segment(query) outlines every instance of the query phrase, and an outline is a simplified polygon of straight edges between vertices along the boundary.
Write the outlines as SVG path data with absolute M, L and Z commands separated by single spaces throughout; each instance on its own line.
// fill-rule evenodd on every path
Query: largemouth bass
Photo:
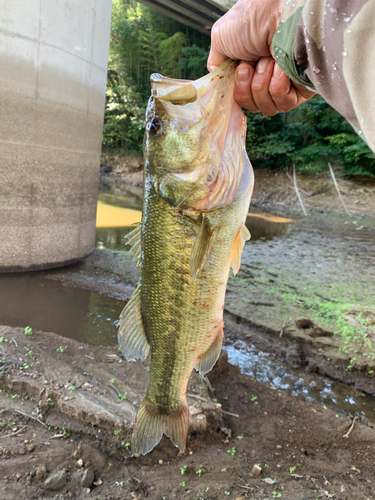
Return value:
M 141 276 L 137 289 L 121 314 L 119 334 L 119 345 L 127 361 L 137 357 L 144 360 L 151 353 L 150 382 L 138 412 L 132 440 L 132 455 L 147 454 L 161 439 L 164 432 L 183 453 L 188 432 L 189 414 L 186 398 L 187 383 L 194 367 L 202 376 L 210 371 L 220 354 L 223 335 L 223 313 L 225 292 L 230 266 L 235 275 L 239 268 L 244 243 L 250 236 L 245 225 L 253 184 L 253 173 L 245 148 L 246 119 L 233 97 L 235 62 L 227 61 L 218 70 L 195 81 L 169 79 L 157 74 L 151 75 L 152 91 L 146 113 L 146 129 L 144 141 L 144 200 L 142 222 L 127 238 L 139 263 Z

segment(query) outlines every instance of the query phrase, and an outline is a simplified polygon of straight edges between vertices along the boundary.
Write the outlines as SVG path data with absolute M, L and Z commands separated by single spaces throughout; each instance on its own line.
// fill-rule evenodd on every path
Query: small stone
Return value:
M 158 461 L 159 465 L 163 465 L 163 460 L 160 460 Z
M 83 461 L 84 460 L 81 459 L 77 460 L 76 464 L 78 467 L 82 467 L 83 465 Z
M 78 449 L 74 451 L 73 454 L 73 458 L 77 460 L 81 458 L 82 454 L 82 451 L 79 449 Z
M 93 483 L 95 476 L 93 471 L 91 468 L 87 468 L 89 469 L 84 470 L 80 483 L 83 488 L 90 488 Z
M 95 486 L 99 486 L 103 484 L 103 481 L 101 479 L 97 479 L 99 480 L 93 482 L 93 483 Z
M 40 480 L 44 477 L 47 471 L 45 466 L 40 466 L 36 469 L 35 474 L 37 479 Z
M 282 449 L 282 446 L 281 445 L 277 445 L 276 448 L 280 450 Z
M 180 450 L 177 454 L 178 459 L 179 458 L 183 456 L 183 454 Z
M 60 490 L 67 482 L 67 475 L 66 470 L 62 469 L 64 470 L 59 470 L 55 471 L 46 479 L 44 483 L 44 487 L 48 490 L 57 491 L 55 490 Z
M 242 497 L 238 497 L 234 500 L 245 500 L 245 497 L 244 497 L 240 496 Z
M 15 475 L 15 478 L 18 480 L 22 477 L 21 474 L 19 474 L 19 473 Z
M 35 449 L 35 445 L 33 444 L 29 444 L 27 447 L 27 451 L 30 452 L 31 452 Z
M 193 451 L 191 449 L 189 452 L 189 455 L 193 455 Z
M 23 446 L 22 446 L 19 451 L 20 456 L 21 455 L 25 455 L 26 451 L 26 448 Z
M 25 438 L 24 443 L 27 444 L 28 442 L 27 438 L 26 440 Z
M 255 464 L 252 468 L 252 470 L 251 472 L 254 478 L 259 477 L 262 471 L 262 468 Z
M 89 468 L 91 466 L 91 462 L 89 461 L 88 460 L 85 464 L 85 468 Z

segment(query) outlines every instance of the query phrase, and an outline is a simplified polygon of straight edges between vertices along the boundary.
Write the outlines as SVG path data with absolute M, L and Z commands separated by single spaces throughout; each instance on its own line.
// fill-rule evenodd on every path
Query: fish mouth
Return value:
M 226 81 L 232 77 L 239 62 L 228 58 L 221 66 L 214 71 L 196 80 L 172 79 L 155 73 L 150 76 L 150 81 L 152 85 L 152 96 L 160 101 L 169 102 L 174 105 L 183 106 L 197 101 L 198 97 L 206 92 L 207 93 L 208 87 L 211 94 L 215 94 L 224 90 Z M 216 88 L 212 89 L 214 83 Z M 223 80 L 220 86 L 220 80 Z
M 194 130 L 199 137 L 199 147 L 191 148 L 189 154 L 192 161 L 183 161 L 170 170 L 166 166 L 162 177 L 159 181 L 161 195 L 175 208 L 207 211 L 226 206 L 232 202 L 238 190 L 247 158 L 244 146 L 245 142 L 246 118 L 234 98 L 235 72 L 238 62 L 228 59 L 216 70 L 195 81 L 170 79 L 157 74 L 151 75 L 152 91 L 150 118 L 158 109 L 166 119 L 166 125 L 176 132 L 174 137 L 180 136 L 177 141 L 181 141 L 184 134 Z M 187 149 L 190 143 L 186 140 Z

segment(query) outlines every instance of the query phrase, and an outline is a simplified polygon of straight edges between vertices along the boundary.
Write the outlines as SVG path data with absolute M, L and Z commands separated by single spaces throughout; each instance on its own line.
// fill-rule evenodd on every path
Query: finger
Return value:
M 235 79 L 234 97 L 238 104 L 248 110 L 254 113 L 258 112 L 259 110 L 256 105 L 252 96 L 251 89 L 251 85 L 252 81 L 255 71 L 253 67 L 250 63 L 243 62 L 236 68 Z
M 273 116 L 279 112 L 269 92 L 269 87 L 273 72 L 274 64 L 272 57 L 262 57 L 259 61 L 256 67 L 251 86 L 252 95 L 255 103 L 260 112 L 266 116 Z
M 221 19 L 214 24 L 211 31 L 211 46 L 209 56 L 207 62 L 207 69 L 211 72 L 218 68 L 228 57 L 220 50 L 220 46 L 222 45 L 221 40 L 221 34 L 220 29 Z
M 271 97 L 277 108 L 281 112 L 285 112 L 297 106 L 297 95 L 295 89 L 292 87 L 290 78 L 282 71 L 279 65 L 275 62 L 274 67 L 273 74 L 270 81 L 269 90 Z
M 277 63 L 275 63 L 272 77 L 269 86 L 269 90 L 271 97 L 279 111 L 284 112 L 291 110 L 304 102 L 310 98 L 315 94 L 302 86 L 298 90 L 294 85 L 286 74 L 281 69 Z

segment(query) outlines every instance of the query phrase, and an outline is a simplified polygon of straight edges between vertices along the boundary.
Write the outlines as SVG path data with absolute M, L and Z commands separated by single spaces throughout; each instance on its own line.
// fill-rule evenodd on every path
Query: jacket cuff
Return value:
M 297 29 L 297 24 L 300 19 L 303 8 L 303 6 L 301 6 L 289 17 L 285 21 L 281 21 L 275 34 L 272 41 L 272 46 L 274 57 L 276 61 L 284 73 L 285 73 L 295 82 L 310 88 L 314 90 L 314 87 L 306 74 L 304 67 L 297 65 L 294 54 L 295 48 L 295 41 Z

